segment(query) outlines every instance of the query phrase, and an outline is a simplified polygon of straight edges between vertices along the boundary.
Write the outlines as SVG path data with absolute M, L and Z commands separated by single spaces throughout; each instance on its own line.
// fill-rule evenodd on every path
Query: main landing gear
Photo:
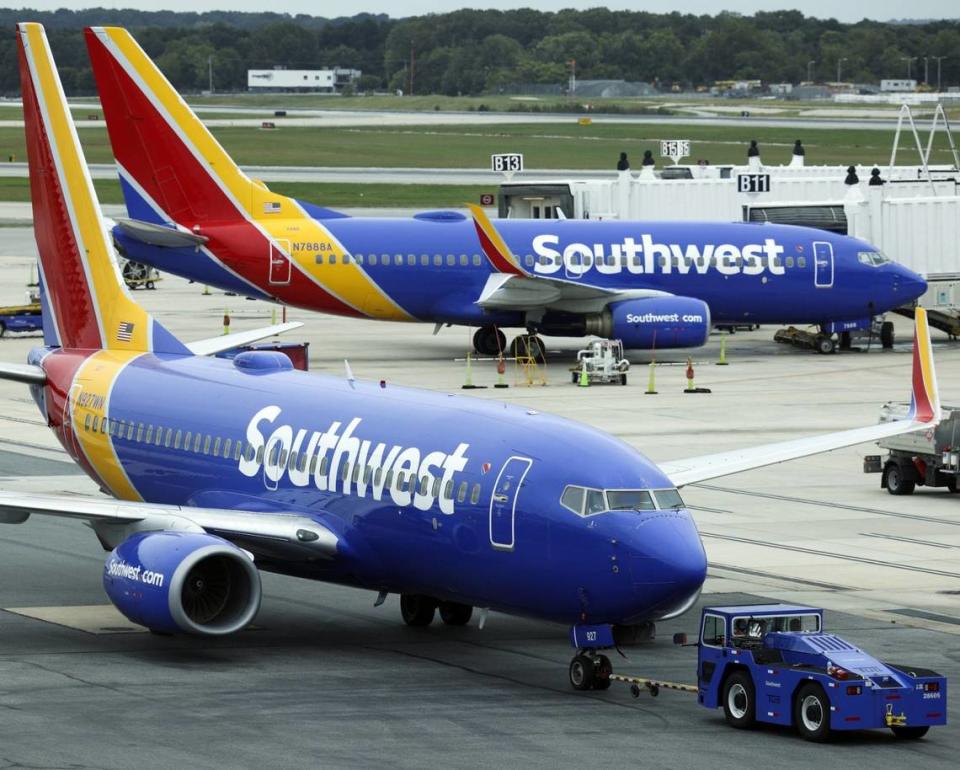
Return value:
M 402 594 L 400 598 L 401 617 L 406 624 L 413 627 L 422 627 L 429 626 L 433 621 L 438 610 L 443 624 L 449 626 L 464 626 L 470 621 L 474 608 L 470 605 L 440 601 L 428 596 L 422 595 Z
M 500 329 L 494 326 L 485 326 L 478 329 L 475 333 L 473 339 L 473 344 L 475 349 L 478 354 L 489 356 L 499 356 L 506 350 L 506 337 Z
M 498 327 L 492 326 L 485 326 L 478 329 L 473 335 L 473 345 L 476 352 L 484 356 L 498 357 L 502 355 L 508 355 L 514 358 L 531 358 L 539 363 L 545 361 L 546 349 L 542 339 L 534 334 L 522 334 L 515 337 L 508 347 L 505 334 Z

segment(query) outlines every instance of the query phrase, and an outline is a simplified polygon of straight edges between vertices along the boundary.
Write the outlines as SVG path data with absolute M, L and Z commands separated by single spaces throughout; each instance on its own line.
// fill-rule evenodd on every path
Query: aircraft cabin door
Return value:
M 290 240 L 278 239 L 275 243 L 271 238 L 270 245 L 269 276 L 269 285 L 288 285 L 291 280 L 291 276 L 292 268 L 290 260 L 287 255 L 290 253 Z
M 834 256 L 832 246 L 829 242 L 813 242 L 813 249 L 814 253 L 815 285 L 818 288 L 832 288 L 834 280 Z
M 517 499 L 520 489 L 533 461 L 528 458 L 514 456 L 509 458 L 499 472 L 491 498 L 490 507 L 490 541 L 493 548 L 500 550 L 513 550 L 515 543 L 515 519 Z
M 563 260 L 566 278 L 571 279 L 581 279 L 584 274 L 593 267 L 594 256 L 592 251 L 585 247 L 565 250 L 562 258 Z
M 78 458 L 82 456 L 82 450 L 77 436 L 74 430 L 73 415 L 75 407 L 78 402 L 83 389 L 82 383 L 74 382 L 66 395 L 61 415 L 61 423 L 65 438 L 68 442 L 73 451 L 72 454 Z

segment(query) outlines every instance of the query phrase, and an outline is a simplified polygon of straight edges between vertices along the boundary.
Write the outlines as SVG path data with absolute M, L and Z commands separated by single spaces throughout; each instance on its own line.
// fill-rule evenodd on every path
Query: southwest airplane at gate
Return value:
M 940 414 L 925 311 L 918 310 L 913 365 L 913 409 L 905 420 L 659 465 L 610 435 L 573 422 L 505 404 L 296 372 L 280 353 L 246 352 L 229 361 L 193 354 L 211 345 L 183 344 L 132 300 L 123 284 L 43 30 L 38 24 L 20 24 L 17 33 L 35 228 L 44 286 L 45 345 L 31 351 L 27 364 L 0 364 L 0 377 L 26 383 L 45 420 L 70 455 L 110 498 L 0 492 L 0 521 L 17 525 L 38 514 L 86 521 L 107 552 L 102 581 L 109 600 L 128 618 L 155 631 L 217 636 L 240 631 L 254 619 L 261 601 L 261 570 L 336 583 L 399 596 L 403 619 L 410 625 L 428 625 L 437 611 L 446 625 L 466 624 L 477 606 L 569 624 L 578 652 L 571 665 L 571 684 L 580 689 L 609 685 L 610 660 L 598 652 L 644 625 L 685 612 L 696 600 L 706 575 L 705 549 L 677 487 L 769 464 L 930 427 Z
M 502 352 L 506 339 L 498 327 L 519 327 L 547 335 L 619 337 L 630 348 L 689 347 L 704 344 L 712 324 L 863 322 L 922 295 L 926 282 L 863 241 L 807 228 L 736 223 L 637 223 L 608 221 L 502 220 L 494 224 L 475 206 L 470 219 L 456 212 L 426 212 L 407 219 L 353 218 L 272 192 L 240 170 L 127 31 L 110 27 L 86 29 L 86 39 L 129 214 L 114 230 L 115 241 L 129 258 L 226 290 L 328 313 L 378 319 L 476 326 L 475 347 L 487 355 Z

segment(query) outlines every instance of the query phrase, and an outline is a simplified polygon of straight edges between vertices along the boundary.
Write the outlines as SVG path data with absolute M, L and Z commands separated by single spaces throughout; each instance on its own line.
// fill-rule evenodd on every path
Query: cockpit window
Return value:
M 858 252 L 858 259 L 863 264 L 871 266 L 879 266 L 890 262 L 891 260 L 883 254 L 879 252 L 863 252 Z
M 656 490 L 654 493 L 657 503 L 658 509 L 675 509 L 684 507 L 684 503 L 677 489 L 666 489 L 664 490 Z
M 649 490 L 627 489 L 601 490 L 569 485 L 562 492 L 560 501 L 563 506 L 577 515 L 586 516 L 613 510 L 630 511 L 669 510 L 685 507 L 677 489 Z
M 654 510 L 655 506 L 650 492 L 643 490 L 607 490 L 607 496 L 608 504 L 610 510 Z
M 589 515 L 601 512 L 607 510 L 603 492 L 599 490 L 588 489 L 586 499 L 585 514 Z
M 565 489 L 561 498 L 561 504 L 578 515 L 582 515 L 585 489 L 581 487 L 571 486 L 567 486 Z

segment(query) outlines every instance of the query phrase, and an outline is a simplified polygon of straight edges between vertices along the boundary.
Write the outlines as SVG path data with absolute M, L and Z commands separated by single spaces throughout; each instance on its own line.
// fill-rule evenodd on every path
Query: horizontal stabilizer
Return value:
M 187 344 L 187 348 L 195 355 L 202 356 L 212 355 L 227 350 L 246 345 L 302 327 L 303 322 L 287 322 L 257 329 L 233 333 L 196 341 Z
M 116 218 L 116 224 L 123 233 L 133 239 L 148 245 L 171 248 L 190 247 L 199 247 L 208 241 L 207 237 L 193 233 L 181 227 L 177 228 L 126 218 Z
M 45 384 L 46 380 L 46 374 L 40 366 L 25 364 L 4 363 L 0 361 L 0 379 L 39 385 Z

